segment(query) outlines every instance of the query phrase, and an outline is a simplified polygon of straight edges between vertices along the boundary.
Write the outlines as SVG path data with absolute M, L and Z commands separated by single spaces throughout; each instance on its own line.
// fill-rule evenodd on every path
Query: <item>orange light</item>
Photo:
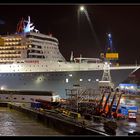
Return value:
M 106 58 L 109 59 L 118 59 L 119 57 L 118 53 L 106 53 Z

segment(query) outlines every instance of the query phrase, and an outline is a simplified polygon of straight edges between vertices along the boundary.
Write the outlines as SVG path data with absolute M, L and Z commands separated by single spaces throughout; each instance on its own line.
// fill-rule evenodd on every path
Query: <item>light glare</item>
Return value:
M 80 9 L 80 11 L 84 11 L 84 6 L 81 6 Z

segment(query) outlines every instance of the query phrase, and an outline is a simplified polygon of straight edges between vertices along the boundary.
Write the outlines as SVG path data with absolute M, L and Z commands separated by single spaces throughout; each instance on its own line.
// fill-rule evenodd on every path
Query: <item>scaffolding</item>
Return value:
M 99 81 L 99 88 L 93 89 L 94 88 L 89 88 L 77 86 L 74 86 L 74 87 L 70 89 L 66 89 L 66 97 L 67 103 L 66 107 L 69 111 L 70 110 L 77 112 L 84 112 L 86 114 L 92 114 L 93 111 L 98 107 L 99 103 L 100 102 L 104 92 L 105 96 L 108 96 L 110 92 L 111 94 L 113 91 L 113 85 L 110 73 L 110 67 L 109 63 L 106 62 L 104 66 L 104 70 L 103 75 L 101 81 Z M 108 104 L 109 100 L 109 97 L 108 99 L 106 104 Z M 105 101 L 102 101 L 102 105 L 104 102 Z
M 76 87 L 78 88 L 66 89 L 67 108 L 69 110 L 70 110 L 78 112 L 81 110 L 82 105 L 85 105 L 83 106 L 90 109 L 94 108 L 92 107 L 95 106 L 100 99 L 101 98 L 101 94 L 100 94 L 99 90 L 91 88 L 86 88 Z

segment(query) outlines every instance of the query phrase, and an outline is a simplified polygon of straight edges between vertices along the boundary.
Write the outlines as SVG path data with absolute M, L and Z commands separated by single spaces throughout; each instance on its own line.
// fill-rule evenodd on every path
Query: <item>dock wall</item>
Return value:
M 45 114 L 41 112 L 25 108 L 20 106 L 15 106 L 17 105 L 7 103 L 7 106 L 6 103 L 4 104 L 0 104 L 0 106 L 5 106 L 9 107 L 10 109 L 14 109 L 18 111 L 22 112 L 26 114 L 30 117 L 36 120 L 41 122 L 45 125 L 46 125 L 51 128 L 56 130 L 61 133 L 65 135 L 92 135 L 109 136 L 106 133 L 99 131 L 91 129 L 85 127 L 80 124 L 76 124 L 76 121 L 75 123 L 73 122 L 68 121 L 51 115 L 45 113 Z

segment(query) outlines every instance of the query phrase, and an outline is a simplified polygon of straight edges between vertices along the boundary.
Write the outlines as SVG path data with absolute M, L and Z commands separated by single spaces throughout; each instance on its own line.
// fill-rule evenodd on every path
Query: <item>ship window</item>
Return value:
M 16 100 L 18 98 L 15 97 L 14 99 Z
M 40 49 L 41 49 L 41 46 L 36 47 Z
M 96 79 L 96 82 L 100 81 L 98 80 L 100 79 Z
M 83 81 L 83 79 L 79 79 L 79 81 Z
M 66 79 L 66 83 L 68 83 L 69 79 L 67 77 Z
M 22 98 L 23 101 L 25 98 Z
M 91 80 L 92 79 L 88 79 L 89 83 Z
M 5 98 L 8 99 L 8 97 Z

